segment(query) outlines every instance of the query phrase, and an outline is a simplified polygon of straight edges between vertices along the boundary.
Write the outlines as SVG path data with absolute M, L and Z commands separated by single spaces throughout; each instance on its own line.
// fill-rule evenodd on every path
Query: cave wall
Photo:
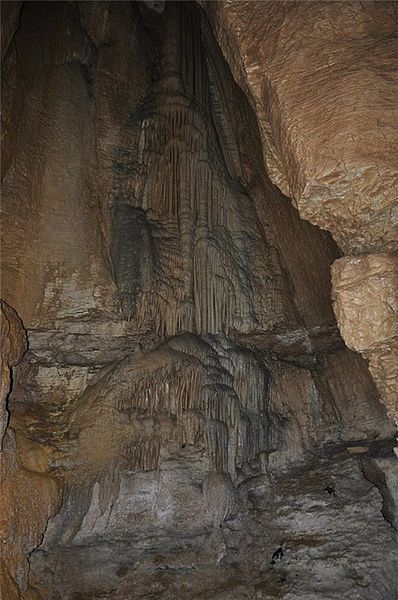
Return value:
M 265 2 L 203 2 L 234 76 L 250 98 L 258 116 L 268 171 L 275 184 L 292 199 L 302 217 L 330 231 L 345 254 L 397 250 L 396 209 L 395 195 L 397 176 L 394 157 L 397 151 L 395 131 L 396 57 L 396 33 L 397 9 L 395 2 Z
M 396 365 L 398 361 L 397 264 L 398 221 L 397 208 L 397 171 L 395 157 L 397 153 L 396 118 L 397 61 L 398 51 L 396 38 L 397 6 L 395 2 L 217 2 L 202 3 L 209 15 L 217 38 L 236 80 L 245 91 L 257 115 L 267 169 L 271 179 L 292 201 L 303 218 L 329 231 L 346 257 L 333 265 L 333 294 L 336 316 L 344 339 L 349 347 L 362 353 L 370 363 L 373 374 L 390 415 L 398 423 L 398 395 Z M 381 343 L 369 324 L 373 320 L 392 324 L 388 337 Z M 376 300 L 370 309 L 349 297 L 360 296 L 365 288 Z M 367 331 L 368 341 L 366 348 L 356 339 L 358 329 Z M 351 280 L 355 281 L 356 290 L 345 292 Z M 393 299 L 387 306 L 383 298 L 387 296 Z M 375 283 L 375 270 L 381 283 Z
M 258 577 L 262 573 L 252 511 L 277 511 L 278 477 L 282 490 L 292 473 L 310 496 L 323 487 L 326 472 L 339 481 L 343 492 L 341 528 L 347 527 L 349 509 L 371 517 L 368 528 L 352 532 L 360 547 L 354 561 L 358 572 L 363 572 L 369 534 L 381 545 L 391 543 L 391 533 L 379 510 L 385 496 L 393 515 L 391 457 L 369 461 L 367 482 L 359 463 L 350 458 L 356 447 L 372 454 L 394 434 L 365 361 L 342 343 L 331 304 L 330 264 L 346 265 L 336 242 L 316 225 L 331 229 L 328 223 L 303 221 L 284 193 L 290 196 L 305 219 L 296 191 L 284 185 L 271 161 L 277 164 L 251 84 L 236 69 L 218 27 L 228 10 L 241 11 L 247 2 L 205 5 L 209 20 L 196 3 L 63 2 L 3 3 L 3 8 L 3 159 L 2 296 L 16 310 L 26 329 L 29 349 L 15 370 L 8 405 L 10 420 L 1 457 L 5 466 L 3 492 L 8 512 L 2 528 L 8 538 L 3 585 L 9 598 L 141 597 L 149 585 L 146 577 L 167 568 L 183 574 L 200 566 L 207 580 L 213 564 L 221 565 L 227 581 L 235 560 Z M 308 531 L 294 532 L 281 515 L 260 524 L 269 548 L 285 532 L 293 545 L 304 545 Z M 302 170 L 296 177 L 305 181 L 315 136 L 296 133 L 310 150 L 289 162 Z M 207 591 L 199 576 L 188 593 L 217 598 L 217 590 Z M 342 327 L 345 303 L 336 312 L 342 333 L 350 348 L 363 351 Z M 352 585 L 353 575 L 340 565 L 343 590 Z M 297 8 L 281 3 L 278 23 Z M 384 578 L 378 561 L 370 567 L 376 582 Z M 311 463 L 314 474 L 301 480 L 300 469 Z M 233 54 L 245 59 L 249 52 L 236 44 Z M 270 76 L 273 82 L 283 70 L 278 62 Z M 393 576 L 387 571 L 385 589 L 393 589 Z M 294 155 L 289 147 L 280 149 L 285 161 Z M 343 467 L 328 464 L 336 452 Z M 17 358 L 5 359 L 7 369 L 21 359 Z M 371 362 L 372 375 L 384 366 Z M 22 324 L 11 340 L 23 337 Z M 354 239 L 352 223 L 345 237 Z M 293 103 L 285 111 L 294 118 Z M 305 556 L 296 569 L 305 570 Z M 332 230 L 344 253 L 346 248 Z

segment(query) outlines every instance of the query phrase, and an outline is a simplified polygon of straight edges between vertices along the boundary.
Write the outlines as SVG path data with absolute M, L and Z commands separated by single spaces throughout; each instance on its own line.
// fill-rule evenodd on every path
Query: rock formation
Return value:
M 398 219 L 397 196 L 398 172 L 395 157 L 398 151 L 396 131 L 397 59 L 396 25 L 398 18 L 397 4 L 393 2 L 369 2 L 364 5 L 358 2 L 204 2 L 203 6 L 209 13 L 221 47 L 235 77 L 247 94 L 258 117 L 267 171 L 273 182 L 290 197 L 302 217 L 330 231 L 344 253 L 355 255 L 334 266 L 336 316 L 344 339 L 349 346 L 371 356 L 372 369 L 384 402 L 397 424 L 396 337 L 398 329 L 397 284 L 391 273 L 397 270 Z M 340 292 L 342 273 L 349 268 L 349 278 L 374 280 L 374 268 L 380 260 L 379 272 L 388 264 L 383 286 L 390 286 L 385 293 L 394 299 L 389 312 L 390 335 L 394 340 L 376 355 L 371 348 L 377 340 L 372 340 L 367 348 L 356 345 L 348 329 L 367 330 L 369 313 L 359 325 L 357 311 L 344 307 Z M 384 313 L 383 299 L 371 312 Z M 373 265 L 367 273 L 365 265 Z
M 156 599 L 237 600 L 251 598 L 392 600 L 398 593 L 396 528 L 398 520 L 397 463 L 393 452 L 397 421 L 397 311 L 393 184 L 393 3 L 263 2 L 7 2 L 3 2 L 2 251 L 2 436 L 2 593 L 7 600 Z M 272 553 L 282 545 L 283 559 L 271 562 Z
M 348 346 L 360 352 L 368 358 L 370 370 L 392 419 L 398 424 L 398 265 L 397 257 L 390 254 L 371 254 L 366 256 L 345 257 L 336 261 L 333 266 L 332 272 L 333 290 L 335 311 L 342 334 Z
M 11 368 L 17 365 L 20 360 L 27 349 L 26 336 L 22 323 L 18 316 L 15 312 L 6 302 L 0 301 L 0 311 L 1 319 L 0 323 L 1 329 L 1 352 L 0 357 L 1 361 L 0 404 L 0 450 L 2 447 L 3 439 L 7 426 L 9 417 L 6 406 L 7 398 L 11 388 Z

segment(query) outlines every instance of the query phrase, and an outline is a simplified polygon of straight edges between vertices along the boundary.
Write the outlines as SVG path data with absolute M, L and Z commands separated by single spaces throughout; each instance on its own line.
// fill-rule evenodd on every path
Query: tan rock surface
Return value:
M 368 359 L 371 372 L 379 388 L 390 415 L 398 422 L 398 260 L 396 255 L 386 254 L 373 254 L 356 257 L 344 257 L 334 262 L 332 270 L 334 308 L 341 332 L 348 346 L 362 353 Z
M 395 64 L 398 58 L 398 49 L 395 32 L 398 16 L 395 3 L 386 2 L 254 2 L 202 2 L 217 35 L 218 40 L 235 78 L 250 99 L 258 118 L 267 168 L 271 178 L 292 200 L 302 217 L 330 231 L 342 250 L 349 254 L 368 252 L 394 252 L 398 242 L 397 164 L 396 107 L 398 95 Z M 350 347 L 360 350 L 376 343 L 378 337 L 396 328 L 396 284 L 391 284 L 390 309 L 382 296 L 372 300 L 373 310 L 359 311 L 354 301 L 350 310 L 346 304 L 344 317 L 338 308 L 338 322 L 344 339 Z M 396 346 L 386 347 L 378 359 L 373 357 L 371 367 L 387 404 L 395 406 Z M 355 262 L 346 274 L 347 281 L 361 279 L 362 268 L 355 274 Z M 352 335 L 372 338 L 352 343 Z M 359 290 L 354 286 L 352 297 Z
M 13 302 L 28 328 L 53 327 L 83 332 L 92 331 L 94 320 L 99 331 L 123 336 L 127 325 L 131 332 L 171 335 L 185 329 L 215 332 L 232 328 L 245 332 L 276 327 L 297 329 L 302 319 L 306 328 L 335 325 L 329 301 L 329 263 L 339 254 L 328 236 L 300 221 L 281 196 L 265 182 L 261 169 L 261 151 L 258 145 L 254 162 L 249 140 L 259 135 L 250 113 L 244 124 L 233 124 L 231 104 L 244 115 L 246 101 L 224 74 L 222 58 L 214 55 L 212 96 L 195 109 L 188 99 L 201 91 L 191 90 L 186 98 L 171 87 L 165 91 L 157 88 L 147 96 L 148 74 L 156 58 L 151 42 L 126 4 L 101 5 L 79 5 L 79 14 L 69 5 L 27 5 L 6 67 L 10 65 L 10 107 L 5 112 L 5 149 L 13 147 L 19 159 L 3 170 L 3 296 Z M 170 180 L 167 153 L 172 151 L 166 135 L 176 136 L 173 153 L 181 153 L 173 168 L 187 175 L 196 163 L 203 165 L 187 185 Z M 223 315 L 206 311 L 213 293 L 225 297 L 224 305 L 235 299 Z M 182 197 L 179 212 L 162 204 L 166 187 L 170 204 L 172 193 Z M 208 130 L 202 111 L 213 111 L 216 130 Z M 144 98 L 148 106 L 144 114 L 129 124 Z M 177 117 L 182 119 L 182 130 L 168 131 Z M 201 135 L 192 146 L 193 127 L 200 127 Z M 223 212 L 224 197 L 231 201 L 231 214 Z M 212 155 L 217 135 L 224 149 Z M 197 190 L 206 187 L 211 191 L 203 199 Z M 139 252 L 133 250 L 137 234 L 141 239 Z M 80 16 L 89 33 L 76 26 Z M 158 174 L 152 179 L 147 177 L 147 167 Z M 164 139 L 163 146 L 155 147 L 156 136 Z M 290 277 L 293 283 L 293 297 L 289 299 Z M 130 47 L 129 60 L 125 61 L 125 46 Z M 35 54 L 25 39 L 38 46 Z M 120 323 L 120 312 L 131 321 Z M 246 292 L 249 286 L 256 292 L 251 298 Z M 35 161 L 31 148 L 43 158 Z M 44 32 L 40 39 L 35 38 L 38 29 Z M 47 67 L 40 70 L 39 57 Z M 92 39 L 102 49 L 98 54 Z M 309 311 L 309 293 L 314 307 Z M 18 82 L 11 86 L 16 71 Z M 230 172 L 223 172 L 225 160 Z M 73 30 L 73 40 L 66 33 Z
M 334 308 L 341 332 L 346 342 L 351 348 L 361 352 L 375 350 L 380 346 L 392 344 L 397 338 L 398 334 L 398 259 L 396 255 L 380 254 L 374 254 L 356 257 L 345 257 L 335 261 L 332 267 L 332 275 Z
M 24 469 L 19 461 L 19 455 L 15 442 L 15 432 L 9 427 L 6 432 L 8 417 L 6 403 L 11 387 L 11 369 L 20 362 L 27 348 L 26 332 L 16 312 L 6 303 L 0 300 L 1 318 L 1 432 L 2 451 L 0 453 L 0 501 L 1 507 L 0 518 L 1 562 L 0 589 L 3 597 L 11 600 L 20 598 L 20 591 L 26 589 L 29 566 L 27 560 L 29 554 L 41 541 L 49 518 L 55 511 L 57 504 L 57 486 L 55 481 L 37 473 L 34 467 L 28 470 Z M 42 449 L 36 445 L 38 455 L 42 454 Z
M 265 598 L 383 600 L 395 593 L 396 535 L 381 513 L 383 502 L 390 507 L 397 466 L 391 461 L 394 430 L 363 358 L 343 346 L 332 308 L 330 266 L 341 255 L 329 233 L 303 220 L 264 170 L 263 140 L 272 178 L 286 194 L 278 161 L 283 154 L 300 211 L 321 209 L 342 248 L 349 237 L 356 249 L 371 238 L 377 248 L 377 216 L 388 210 L 390 200 L 380 192 L 370 214 L 373 230 L 357 229 L 368 218 L 352 184 L 353 220 L 342 214 L 344 201 L 325 211 L 326 198 L 340 198 L 345 170 L 333 166 L 315 95 L 326 108 L 342 153 L 345 116 L 326 93 L 318 70 L 311 74 L 317 60 L 324 15 L 341 22 L 324 3 L 316 3 L 314 34 L 308 34 L 308 3 L 257 3 L 209 4 L 210 23 L 196 3 L 130 2 L 32 2 L 11 11 L 5 35 L 12 38 L 3 63 L 4 110 L 2 286 L 5 299 L 17 309 L 28 331 L 29 351 L 13 371 L 13 389 L 9 399 L 10 419 L 2 460 L 6 511 L 2 516 L 6 547 L 5 587 L 10 598 L 75 600 L 79 598 L 229 600 Z M 225 55 L 243 89 L 238 88 L 214 37 L 221 35 L 213 13 L 231 10 L 237 16 L 244 5 L 241 28 L 258 16 L 251 39 L 285 100 L 271 115 L 260 111 L 254 88 L 260 81 L 261 103 L 268 92 L 243 45 L 229 45 L 243 57 Z M 346 19 L 359 18 L 358 55 L 375 33 L 369 14 L 383 15 L 386 7 L 368 9 L 347 4 Z M 335 35 L 335 83 L 343 66 L 348 38 Z M 368 480 L 362 469 L 361 459 L 377 461 L 376 475 Z M 368 164 L 373 150 L 361 142 L 357 165 Z M 282 543 L 287 553 L 282 561 L 271 565 L 272 552 Z M 281 50 L 294 66 L 286 83 Z M 380 47 L 387 46 L 390 28 L 382 21 Z M 255 38 L 263 26 L 270 35 L 262 40 Z M 303 71 L 314 80 L 303 86 Z M 275 132 L 272 152 L 269 122 Z M 275 38 L 276 17 L 281 43 Z M 386 245 L 392 240 L 386 224 Z M 242 44 L 250 39 L 242 30 Z
M 202 2 L 209 16 L 224 54 L 236 79 L 250 98 L 257 115 L 262 136 L 265 161 L 271 178 L 297 207 L 302 217 L 330 231 L 342 250 L 351 253 L 383 249 L 392 251 L 397 248 L 397 167 L 395 158 L 398 152 L 396 130 L 397 77 L 396 68 L 398 53 L 396 36 L 397 6 L 392 2 L 259 2 Z
M 12 367 L 16 366 L 23 356 L 27 348 L 27 344 L 26 333 L 22 323 L 17 314 L 8 304 L 0 300 L 0 324 L 1 328 L 0 345 L 1 349 L 0 360 L 0 371 L 1 375 L 0 388 L 0 450 L 6 429 L 8 420 L 8 415 L 6 406 L 7 398 L 11 388 L 11 380 L 10 371 Z
M 0 456 L 1 500 L 0 534 L 2 543 L 0 588 L 4 598 L 11 600 L 16 600 L 22 597 L 21 593 L 26 592 L 28 585 L 29 564 L 28 559 L 30 554 L 41 542 L 49 519 L 59 508 L 60 497 L 58 484 L 54 478 L 22 468 L 18 460 L 18 453 L 13 440 L 13 432 L 10 428 L 6 433 L 4 449 Z

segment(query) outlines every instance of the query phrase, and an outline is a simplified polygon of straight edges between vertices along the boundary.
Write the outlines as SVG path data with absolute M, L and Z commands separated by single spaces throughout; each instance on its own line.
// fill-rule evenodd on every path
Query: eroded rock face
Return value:
M 394 253 L 397 249 L 397 167 L 392 157 L 397 153 L 397 138 L 395 132 L 396 63 L 398 50 L 395 33 L 397 17 L 396 6 L 388 2 L 369 3 L 345 2 L 201 2 L 211 20 L 219 42 L 236 80 L 246 92 L 258 117 L 265 160 L 270 177 L 279 188 L 290 197 L 303 218 L 330 231 L 344 254 L 376 253 L 368 259 L 375 264 L 380 253 Z M 391 414 L 396 414 L 396 397 L 395 382 L 396 342 L 371 358 L 372 369 L 386 404 L 392 405 Z M 350 339 L 352 331 L 372 332 L 377 324 L 369 324 L 370 311 L 362 323 L 359 313 L 350 323 L 350 312 L 346 306 L 344 317 L 336 302 L 338 323 L 344 339 L 351 348 L 358 348 Z M 398 311 L 391 307 L 388 321 L 395 332 L 398 325 Z M 363 269 L 354 274 L 355 259 L 352 259 L 350 274 L 354 280 L 362 277 Z M 383 300 L 374 311 L 383 314 Z M 394 285 L 388 293 L 396 298 L 397 291 Z M 340 296 L 340 290 L 334 290 L 335 297 Z M 342 269 L 336 266 L 335 274 Z
M 27 591 L 28 586 L 29 564 L 28 559 L 31 552 L 40 545 L 50 517 L 56 513 L 60 506 L 60 492 L 58 484 L 55 479 L 31 469 L 24 467 L 23 462 L 19 460 L 18 446 L 15 445 L 14 432 L 8 429 L 0 459 L 1 475 L 1 510 L 0 527 L 2 543 L 2 559 L 0 584 L 3 596 L 12 600 L 21 598 Z M 42 451 L 38 447 L 37 454 Z
M 302 217 L 330 231 L 342 250 L 347 253 L 397 249 L 397 215 L 396 192 L 397 186 L 395 114 L 397 44 L 395 34 L 398 7 L 391 2 L 316 2 L 232 2 L 202 2 L 209 14 L 224 54 L 236 79 L 251 99 L 257 114 L 262 136 L 265 159 L 272 180 L 292 199 Z
M 7 595 L 31 600 L 93 598 L 195 598 L 210 599 L 269 598 L 387 598 L 396 591 L 394 530 L 396 466 L 392 452 L 394 430 L 363 358 L 343 345 L 331 305 L 330 264 L 346 264 L 330 235 L 302 219 L 265 172 L 261 141 L 267 139 L 263 116 L 249 107 L 254 92 L 236 85 L 215 39 L 220 34 L 212 11 L 229 11 L 229 4 L 208 7 L 210 22 L 196 3 L 42 2 L 5 7 L 3 202 L 4 297 L 16 307 L 28 331 L 29 351 L 14 371 L 5 449 L 5 532 L 9 540 L 4 585 Z M 301 9 L 281 3 L 280 25 Z M 285 550 L 285 558 L 274 566 L 269 559 L 280 543 Z M 310 154 L 299 155 L 301 174 L 311 171 Z M 345 223 L 345 235 L 351 234 L 352 225 L 333 213 L 332 218 Z M 270 165 L 272 180 L 285 188 Z M 389 547 L 387 559 L 373 555 Z M 343 297 L 340 321 L 349 304 Z
M 7 398 L 11 389 L 11 369 L 17 365 L 26 351 L 27 347 L 26 333 L 22 323 L 14 309 L 4 302 L 0 300 L 1 318 L 1 438 L 2 447 L 0 455 L 1 497 L 0 535 L 2 549 L 1 554 L 1 565 L 0 586 L 3 595 L 11 600 L 20 598 L 20 592 L 27 590 L 27 579 L 29 567 L 27 559 L 30 552 L 41 542 L 49 517 L 54 513 L 57 506 L 57 489 L 56 482 L 37 472 L 37 469 L 25 469 L 19 455 L 15 440 L 15 434 L 11 427 L 7 429 L 8 415 L 6 407 Z
M 393 344 L 398 335 L 396 317 L 398 306 L 397 292 L 398 288 L 398 260 L 396 256 L 385 254 L 374 254 L 369 256 L 345 257 L 335 262 L 332 269 L 335 310 L 343 336 L 349 346 L 361 352 L 370 351 L 376 351 L 379 347 Z
M 358 257 L 344 257 L 333 264 L 332 272 L 334 307 L 342 334 L 348 346 L 360 352 L 369 359 L 369 366 L 372 374 L 381 391 L 382 397 L 391 416 L 398 425 L 398 260 L 396 255 L 384 254 L 375 254 Z
M 6 303 L 0 300 L 1 349 L 1 353 L 0 358 L 1 362 L 0 369 L 1 373 L 0 392 L 0 450 L 1 448 L 8 421 L 8 415 L 6 405 L 7 397 L 11 388 L 11 380 L 10 371 L 12 367 L 16 366 L 26 352 L 27 346 L 26 334 L 23 325 L 16 312 Z

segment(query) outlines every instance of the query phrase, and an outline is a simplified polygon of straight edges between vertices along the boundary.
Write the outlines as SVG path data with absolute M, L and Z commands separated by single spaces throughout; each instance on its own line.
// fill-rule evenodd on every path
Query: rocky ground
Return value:
M 378 488 L 364 476 L 363 462 L 372 458 L 349 457 L 346 450 L 340 448 L 331 456 L 326 454 L 315 457 L 311 464 L 278 476 L 260 474 L 249 477 L 239 489 L 240 504 L 228 519 L 203 529 L 194 536 L 184 536 L 183 530 L 166 539 L 156 530 L 142 537 L 136 533 L 124 537 L 122 544 L 107 531 L 100 541 L 85 540 L 83 534 L 72 544 L 40 548 L 32 557 L 32 568 L 36 587 L 41 590 L 49 585 L 47 598 L 69 600 L 81 598 L 175 600 L 197 599 L 210 600 L 276 599 L 331 600 L 342 598 L 349 600 L 396 600 L 398 592 L 398 553 L 397 534 L 383 513 L 383 498 Z M 271 562 L 272 554 L 281 544 L 284 552 L 282 559 Z M 394 461 L 389 452 L 378 448 L 372 453 L 388 455 L 383 460 Z M 333 488 L 334 492 L 328 494 L 327 487 Z

